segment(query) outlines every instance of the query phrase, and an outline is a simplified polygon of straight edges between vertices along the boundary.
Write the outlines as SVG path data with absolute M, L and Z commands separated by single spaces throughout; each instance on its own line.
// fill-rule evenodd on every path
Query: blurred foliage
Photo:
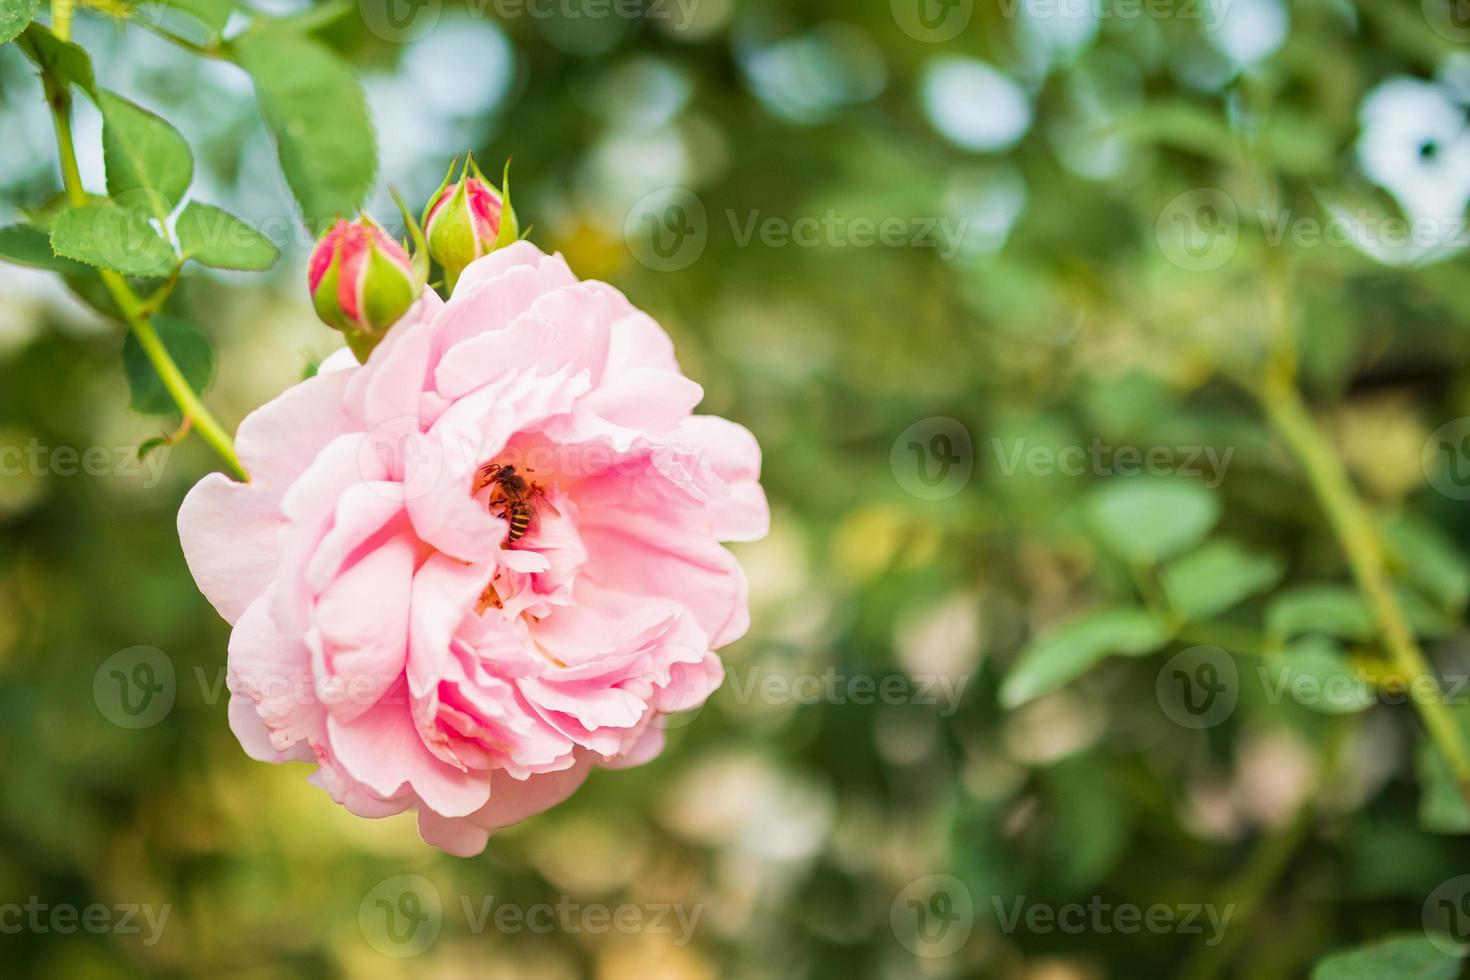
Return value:
M 216 462 L 197 438 L 135 454 L 172 426 L 129 413 L 122 332 L 37 270 L 0 266 L 0 759 L 0 903 L 171 905 L 158 942 L 119 932 L 0 931 L 8 974 L 41 976 L 914 977 L 1454 977 L 1460 963 L 1444 949 L 1470 890 L 1470 814 L 1425 727 L 1299 452 L 1271 420 L 1260 390 L 1282 371 L 1299 379 L 1316 430 L 1382 532 L 1391 590 L 1468 727 L 1470 525 L 1457 466 L 1470 465 L 1470 292 L 1462 286 L 1469 62 L 1448 6 L 1319 0 L 1178 4 L 961 3 L 924 9 L 967 18 L 953 36 L 926 35 L 901 1 L 647 0 L 642 18 L 586 15 L 595 3 L 418 5 L 406 28 L 368 0 L 334 16 L 272 1 L 363 73 L 382 179 L 421 202 L 457 153 L 514 161 L 518 212 L 535 242 L 622 289 L 667 326 L 710 411 L 743 421 L 760 437 L 775 522 L 769 539 L 737 550 L 752 579 L 753 632 L 726 652 L 731 679 L 648 767 L 596 774 L 565 806 L 497 835 L 483 858 L 454 860 L 421 844 L 408 816 L 374 823 L 349 816 L 293 767 L 251 763 L 228 732 L 221 686 L 227 630 L 193 588 L 172 527 L 179 499 Z M 195 57 L 142 28 L 80 9 L 75 30 L 104 86 L 170 119 L 193 148 L 200 196 L 245 217 L 285 253 L 274 274 L 248 278 L 190 268 L 174 302 L 218 347 L 210 405 L 230 423 L 295 380 L 336 345 L 306 306 L 302 229 L 259 106 L 237 67 Z M 0 49 L 0 184 L 15 219 L 59 188 L 40 82 L 12 44 Z M 502 903 L 676 902 L 703 912 L 689 945 L 660 934 L 475 931 L 465 907 Z M 398 961 L 374 948 L 358 917 L 374 886 L 401 873 L 424 875 L 443 899 L 443 932 L 423 955 Z M 173 710 L 147 728 L 115 725 L 93 688 L 109 657 L 139 645 L 163 651 L 175 674 Z M 1021 906 L 1231 907 L 1222 943 L 1186 930 L 1007 926 Z M 974 933 L 942 957 L 899 928 L 907 888 L 934 874 L 957 877 L 973 908 Z M 662 267 L 639 229 L 643 203 L 677 186 L 699 202 L 705 244 L 683 268 Z M 934 495 L 903 466 L 939 431 L 968 436 L 970 474 L 956 494 Z M 902 703 L 866 703 L 846 683 L 814 699 L 762 695 L 767 677 L 901 680 Z M 857 218 L 934 228 L 936 248 L 855 244 Z M 77 145 L 89 187 L 104 184 L 100 118 L 78 104 Z M 1444 241 L 1379 248 L 1394 219 L 1429 219 Z M 1188 713 L 1189 679 L 1222 692 L 1230 708 L 1203 721 Z M 815 220 L 817 245 L 779 244 L 759 228 Z M 258 39 L 253 57 L 289 74 L 289 52 Z M 943 680 L 959 701 L 918 697 Z

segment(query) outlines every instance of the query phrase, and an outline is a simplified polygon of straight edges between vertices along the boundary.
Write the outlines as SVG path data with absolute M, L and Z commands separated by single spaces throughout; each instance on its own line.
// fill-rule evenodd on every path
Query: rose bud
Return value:
M 327 325 L 343 332 L 353 353 L 363 362 L 385 333 L 413 304 L 425 285 L 422 275 L 404 248 L 369 217 L 364 214 L 354 221 L 339 220 L 318 242 L 309 259 L 308 281 L 316 312 Z
M 502 184 L 503 192 L 489 183 L 472 158 L 468 158 L 459 180 L 451 182 L 453 166 L 424 211 L 423 224 L 429 253 L 444 269 L 447 287 L 452 289 L 464 268 L 476 259 L 497 248 L 515 242 L 519 232 L 514 212 L 509 203 L 508 164 Z

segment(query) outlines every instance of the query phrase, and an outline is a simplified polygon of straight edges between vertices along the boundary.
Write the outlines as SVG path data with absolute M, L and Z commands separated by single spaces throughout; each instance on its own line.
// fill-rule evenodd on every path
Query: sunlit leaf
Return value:
M 1262 676 L 1268 692 L 1284 700 L 1291 700 L 1311 710 L 1326 714 L 1347 714 L 1360 712 L 1377 702 L 1374 688 L 1367 678 L 1353 672 L 1339 645 L 1319 635 L 1302 639 L 1261 666 Z
M 109 201 L 83 205 L 61 213 L 54 222 L 51 234 L 52 248 L 58 254 L 89 265 L 110 269 L 132 276 L 161 278 L 169 275 L 178 262 L 172 248 L 151 224 L 148 210 L 142 205 L 127 207 Z
M 1416 518 L 1405 516 L 1388 523 L 1384 529 L 1399 565 L 1401 575 L 1422 592 L 1449 609 L 1462 609 L 1470 598 L 1470 558 L 1465 555 L 1434 525 Z
M 1405 933 L 1388 937 L 1354 949 L 1334 954 L 1319 962 L 1311 974 L 1312 980 L 1452 980 L 1459 976 L 1462 965 L 1461 958 L 1446 952 L 1441 946 L 1422 933 Z
M 162 0 L 169 6 L 175 8 L 188 14 L 208 28 L 213 35 L 220 35 L 237 6 L 230 0 Z
M 1360 641 L 1369 639 L 1375 632 L 1374 614 L 1362 596 L 1352 586 L 1330 583 L 1313 583 L 1293 587 L 1274 597 L 1266 615 L 1267 630 L 1274 638 L 1284 640 L 1303 633 L 1318 633 L 1343 639 Z
M 376 168 L 374 136 L 361 85 L 352 70 L 329 49 L 317 42 L 278 25 L 254 29 L 232 42 L 241 64 L 252 76 L 265 119 L 275 137 L 281 166 L 309 227 L 317 228 L 337 217 L 353 213 L 361 206 L 371 188 Z
M 261 271 L 270 268 L 279 257 L 279 249 L 272 242 L 239 218 L 222 209 L 195 201 L 190 201 L 177 219 L 176 232 L 183 257 L 214 268 Z
M 21 34 L 34 18 L 39 9 L 39 0 L 0 0 L 0 44 L 11 41 Z
M 1162 571 L 1162 582 L 1171 606 L 1185 618 L 1198 621 L 1211 619 L 1252 595 L 1268 590 L 1280 580 L 1285 567 L 1278 558 L 1249 552 L 1233 541 L 1214 541 L 1175 561 Z
M 1062 686 L 1085 673 L 1110 654 L 1139 655 L 1156 650 L 1167 642 L 1169 633 L 1165 623 L 1141 608 L 1117 607 L 1089 612 L 1064 624 L 1025 649 L 1002 685 L 1000 696 L 1005 707 L 1013 708 Z
M 74 43 L 60 39 L 40 24 L 32 23 L 24 32 L 17 42 L 26 55 L 43 70 L 79 87 L 90 94 L 95 94 L 95 79 L 90 57 L 84 49 Z
M 85 274 L 90 272 L 90 267 L 70 259 L 56 255 L 53 251 L 48 233 L 42 229 L 27 225 L 0 226 L 0 258 L 16 264 L 66 274 Z
M 1121 557 L 1136 562 L 1150 563 L 1166 559 L 1185 550 L 1203 539 L 1219 518 L 1220 504 L 1217 496 L 1197 483 L 1182 479 L 1126 478 L 1111 481 L 1096 489 L 1088 500 L 1087 511 L 1090 524 L 1109 549 Z
M 103 143 L 108 193 L 115 200 L 131 201 L 134 194 L 145 200 L 155 217 L 164 221 L 180 200 L 192 180 L 193 160 L 188 145 L 174 127 L 158 116 L 107 90 L 99 90 L 97 99 L 104 118 Z

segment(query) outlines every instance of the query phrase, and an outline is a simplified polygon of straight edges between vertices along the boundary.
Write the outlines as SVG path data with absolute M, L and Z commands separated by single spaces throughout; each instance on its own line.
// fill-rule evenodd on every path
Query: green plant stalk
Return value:
M 138 298 L 122 275 L 112 270 L 102 269 L 100 275 L 105 286 L 123 314 L 126 323 L 184 417 L 241 480 L 248 482 L 250 476 L 238 458 L 231 438 L 195 392 L 160 339 L 150 319 L 156 305 L 152 298 L 147 302 Z M 67 84 L 47 74 L 43 80 L 53 118 L 64 188 L 69 202 L 74 206 L 86 203 L 86 194 L 81 181 L 70 123 L 70 94 Z M 69 40 L 71 11 L 74 0 L 53 0 L 53 33 L 64 40 Z
M 1200 949 L 1182 974 L 1184 980 L 1213 980 L 1225 969 L 1243 942 L 1252 937 L 1250 926 L 1305 838 L 1312 824 L 1314 807 L 1308 802 L 1258 844 L 1238 878 L 1229 882 L 1220 897 L 1231 910 L 1231 918 L 1220 943 Z
M 52 31 L 55 35 L 63 40 L 69 40 L 72 20 L 77 0 L 52 0 Z
M 1359 723 L 1359 716 L 1344 716 L 1333 728 L 1322 750 L 1319 780 L 1316 791 L 1300 804 L 1292 815 L 1259 842 L 1242 871 L 1222 889 L 1218 903 L 1233 907 L 1230 921 L 1220 942 L 1213 947 L 1203 947 L 1194 955 L 1181 975 L 1187 980 L 1215 980 L 1231 962 L 1242 944 L 1252 936 L 1250 926 L 1277 885 L 1313 825 L 1320 795 L 1336 782 L 1345 758 L 1345 750 Z
M 1463 795 L 1470 802 L 1470 758 L 1462 731 L 1440 695 L 1439 684 L 1416 640 L 1389 581 L 1380 533 L 1352 485 L 1344 467 L 1313 420 L 1296 386 L 1282 373 L 1275 374 L 1258 393 L 1268 417 L 1298 459 L 1348 559 L 1355 581 L 1367 600 L 1382 631 L 1382 641 L 1396 669 L 1410 680 L 1433 685 L 1433 697 L 1414 699 L 1428 733 L 1449 764 Z

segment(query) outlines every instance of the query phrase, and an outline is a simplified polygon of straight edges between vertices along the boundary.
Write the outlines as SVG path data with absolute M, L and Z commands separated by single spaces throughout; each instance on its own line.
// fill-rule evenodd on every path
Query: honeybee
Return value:
M 488 486 L 493 486 L 489 501 L 492 512 L 509 523 L 508 544 L 514 544 L 526 534 L 536 514 L 536 504 L 544 504 L 549 507 L 543 488 L 526 480 L 513 466 L 490 463 L 479 468 L 473 492 L 477 493 Z

